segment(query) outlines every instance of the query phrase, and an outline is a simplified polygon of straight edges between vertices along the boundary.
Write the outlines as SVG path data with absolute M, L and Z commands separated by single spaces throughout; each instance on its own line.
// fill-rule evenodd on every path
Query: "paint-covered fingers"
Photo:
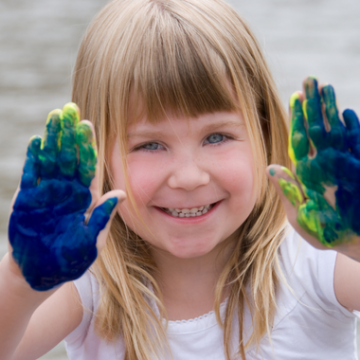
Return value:
M 287 207 L 284 201 L 286 199 L 293 208 L 298 208 L 304 201 L 302 193 L 300 189 L 300 185 L 295 178 L 291 171 L 285 167 L 278 165 L 272 165 L 268 167 L 267 172 L 270 179 L 274 185 L 283 202 L 286 209 Z
M 346 146 L 345 131 L 345 127 L 341 121 L 339 117 L 339 113 L 336 102 L 336 98 L 334 88 L 330 85 L 323 85 L 320 91 L 323 101 L 325 113 L 327 120 L 329 124 L 330 128 L 327 134 L 328 145 L 330 145 L 336 149 L 345 150 Z
M 288 169 L 281 166 L 272 164 L 267 169 L 267 174 L 270 180 L 274 186 L 279 197 L 282 203 L 287 217 L 291 225 L 296 229 L 298 225 L 297 220 L 298 209 L 303 202 L 303 197 L 300 188 L 293 175 Z
M 321 88 L 321 95 L 324 102 L 325 107 L 325 111 L 327 119 L 331 128 L 332 129 L 338 127 L 342 125 L 340 118 L 339 119 L 339 114 L 336 102 L 335 90 L 334 89 L 331 85 L 323 85 Z
M 76 143 L 78 147 L 79 152 L 78 167 L 78 175 L 79 179 L 85 186 L 90 187 L 91 182 L 95 175 L 97 156 L 95 140 L 91 123 L 88 121 L 82 121 L 76 125 Z
M 308 77 L 303 84 L 305 96 L 305 100 L 303 102 L 303 109 L 304 115 L 308 123 L 308 132 L 309 136 L 317 150 L 327 147 L 326 138 L 326 133 L 324 121 L 322 113 L 321 100 L 317 79 L 314 77 Z
M 39 168 L 39 155 L 41 144 L 41 137 L 37 136 L 33 136 L 30 140 L 28 145 L 25 162 L 21 179 L 20 188 L 23 189 L 31 188 L 36 186 L 40 175 Z
M 360 159 L 360 127 L 359 120 L 356 114 L 353 110 L 347 109 L 343 112 L 343 116 L 346 126 L 346 135 L 348 143 L 350 150 L 354 155 L 357 159 Z
M 41 178 L 51 178 L 56 174 L 57 157 L 59 149 L 59 138 L 61 130 L 60 118 L 61 114 L 61 110 L 57 109 L 49 113 L 47 118 L 45 130 L 44 137 L 41 144 L 41 150 L 39 154 L 40 174 Z
M 58 164 L 60 172 L 62 175 L 68 178 L 73 178 L 76 172 L 77 160 L 76 137 L 76 126 L 79 122 L 79 109 L 75 103 L 67 103 L 63 108 L 60 116 L 61 124 L 60 149 L 58 157 Z
M 302 107 L 302 97 L 301 93 L 297 92 L 292 95 L 290 102 L 290 112 L 291 122 L 290 126 L 289 147 L 289 155 L 291 159 L 294 164 L 308 155 L 310 146 L 306 130 L 304 121 L 304 117 Z
M 107 236 L 111 226 L 111 222 L 116 212 L 116 208 L 126 197 L 125 193 L 120 190 L 114 190 L 107 193 L 100 198 L 93 211 L 90 218 L 87 226 L 90 232 L 96 237 L 98 237 L 97 242 L 97 248 L 99 252 L 102 250 L 106 243 Z

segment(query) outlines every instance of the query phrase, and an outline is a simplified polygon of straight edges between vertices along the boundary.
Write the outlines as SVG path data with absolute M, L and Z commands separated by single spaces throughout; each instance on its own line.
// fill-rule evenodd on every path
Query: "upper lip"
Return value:
M 173 206 L 175 205 L 167 206 L 158 206 L 157 204 L 157 207 L 169 209 L 169 208 L 176 209 L 186 209 L 199 208 L 205 206 L 211 205 L 216 203 L 219 201 L 214 201 L 216 202 L 210 202 L 203 205 L 198 205 L 182 206 Z

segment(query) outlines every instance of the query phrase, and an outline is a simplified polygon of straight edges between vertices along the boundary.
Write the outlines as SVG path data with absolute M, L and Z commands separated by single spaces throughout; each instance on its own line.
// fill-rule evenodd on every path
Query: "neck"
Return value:
M 233 246 L 233 241 L 228 240 L 216 248 L 209 253 L 200 257 L 187 259 L 178 258 L 162 250 L 153 248 L 152 255 L 159 270 L 153 275 L 158 283 L 163 296 L 165 306 L 169 320 L 186 320 L 200 316 L 214 309 L 215 293 L 215 289 L 221 273 L 230 257 Z M 224 301 L 228 295 L 228 287 L 223 290 L 221 301 Z

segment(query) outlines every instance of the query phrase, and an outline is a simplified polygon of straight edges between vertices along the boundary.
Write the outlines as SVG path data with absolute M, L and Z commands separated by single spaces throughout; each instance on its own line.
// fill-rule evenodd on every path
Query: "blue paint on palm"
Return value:
M 117 197 L 109 199 L 94 210 L 88 223 L 86 225 L 84 215 L 91 203 L 92 197 L 88 188 L 95 173 L 96 153 L 93 144 L 91 128 L 86 124 L 78 122 L 78 112 L 75 104 L 67 104 L 62 111 L 56 111 L 49 114 L 44 139 L 37 137 L 32 138 L 29 144 L 19 193 L 15 201 L 9 224 L 9 238 L 13 251 L 12 255 L 20 267 L 25 278 L 32 288 L 41 291 L 48 290 L 68 281 L 78 278 L 84 273 L 97 257 L 96 239 L 99 233 L 106 225 L 117 202 Z

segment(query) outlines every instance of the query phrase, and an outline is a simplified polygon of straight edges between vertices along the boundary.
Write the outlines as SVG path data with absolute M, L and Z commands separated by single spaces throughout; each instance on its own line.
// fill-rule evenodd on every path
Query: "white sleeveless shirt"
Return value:
M 277 307 L 271 337 L 272 345 L 265 334 L 258 351 L 251 347 L 246 353 L 247 360 L 259 359 L 294 360 L 357 360 L 356 335 L 356 314 L 348 311 L 337 302 L 334 290 L 334 269 L 337 252 L 331 250 L 323 251 L 314 249 L 291 228 L 280 247 L 280 260 L 283 273 L 288 285 L 281 282 L 277 290 Z M 121 337 L 114 343 L 108 343 L 97 336 L 94 330 L 94 320 L 92 313 L 96 311 L 99 300 L 99 286 L 94 276 L 87 271 L 84 276 L 74 282 L 85 309 L 81 324 L 65 339 L 69 360 L 123 360 L 125 351 L 124 341 Z M 224 360 L 223 331 L 217 324 L 214 311 L 194 319 L 179 321 L 168 321 L 167 336 L 174 360 Z M 246 309 L 244 322 L 245 340 L 251 330 L 251 319 L 248 309 Z M 232 344 L 235 354 L 238 336 L 238 325 L 234 317 Z M 221 305 L 221 313 L 224 317 L 226 302 Z M 242 359 L 234 355 L 233 360 Z

